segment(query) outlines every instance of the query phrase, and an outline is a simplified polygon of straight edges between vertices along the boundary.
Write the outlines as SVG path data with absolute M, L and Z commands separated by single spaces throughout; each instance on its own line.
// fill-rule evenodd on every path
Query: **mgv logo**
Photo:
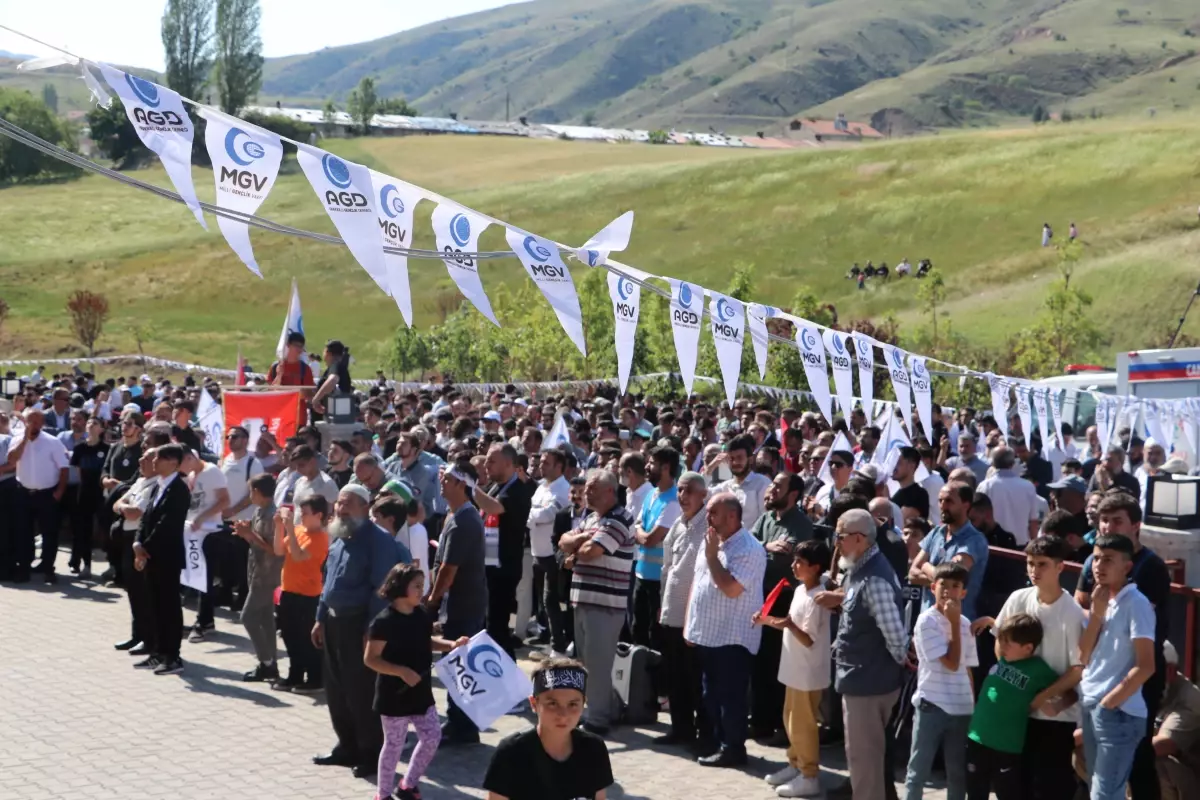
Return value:
M 381 218 L 378 221 L 382 232 L 387 239 L 404 243 L 407 235 L 407 231 L 398 225 L 385 219 Z
M 248 190 L 253 189 L 261 192 L 268 181 L 267 176 L 259 176 L 247 170 L 237 170 L 222 166 L 219 181 L 223 183 L 230 183 L 242 189 Z
M 635 309 L 631 304 L 620 302 L 614 304 L 617 316 L 627 320 L 633 320 L 635 317 Z
M 739 329 L 725 323 L 718 323 L 713 326 L 714 332 L 730 339 L 735 339 Z

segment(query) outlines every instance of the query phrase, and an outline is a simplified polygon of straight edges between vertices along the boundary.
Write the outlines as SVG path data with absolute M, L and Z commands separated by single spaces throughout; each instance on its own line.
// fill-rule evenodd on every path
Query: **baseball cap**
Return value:
M 500 422 L 502 421 L 501 415 L 496 411 L 488 411 L 483 415 L 482 419 L 487 421 Z
M 420 496 L 420 492 L 405 482 L 397 479 L 393 479 L 386 482 L 382 488 L 381 493 L 388 493 L 396 495 L 403 501 L 407 503 Z
M 1083 494 L 1087 494 L 1087 484 L 1081 476 L 1074 475 L 1070 475 L 1062 478 L 1056 482 L 1048 484 L 1048 488 L 1059 490 L 1070 490 Z

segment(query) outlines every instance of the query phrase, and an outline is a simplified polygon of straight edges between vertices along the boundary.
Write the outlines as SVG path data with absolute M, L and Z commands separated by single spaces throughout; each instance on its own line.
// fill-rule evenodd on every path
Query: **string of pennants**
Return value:
M 760 379 L 766 374 L 769 341 L 785 341 L 767 331 L 768 318 L 790 321 L 811 392 L 741 384 L 744 390 L 808 395 L 831 423 L 835 394 L 842 409 L 853 407 L 853 372 L 859 373 L 859 399 L 864 408 L 873 407 L 873 375 L 876 350 L 880 351 L 904 420 L 912 419 L 914 407 L 924 430 L 932 430 L 930 362 L 951 369 L 957 377 L 988 381 L 995 418 L 1007 436 L 1011 390 L 1026 438 L 1030 435 L 1034 412 L 1049 447 L 1057 444 L 1064 393 L 1082 390 L 1057 389 L 917 355 L 865 335 L 828 329 L 769 305 L 741 301 L 689 281 L 654 275 L 611 258 L 629 245 L 634 212 L 627 212 L 578 248 L 518 228 L 432 192 L 301 142 L 294 142 L 119 69 L 62 52 L 63 56 L 25 62 L 23 70 L 75 64 L 97 103 L 108 105 L 115 92 L 142 142 L 160 158 L 179 196 L 207 231 L 207 224 L 193 185 L 191 167 L 193 127 L 185 102 L 206 120 L 205 145 L 214 167 L 219 229 L 233 251 L 254 274 L 261 277 L 246 225 L 276 184 L 285 140 L 296 146 L 298 164 L 353 257 L 385 294 L 391 295 L 407 325 L 413 324 L 408 272 L 415 206 L 423 200 L 434 204 L 431 222 L 439 256 L 460 291 L 484 317 L 499 326 L 478 273 L 480 235 L 493 224 L 504 227 L 507 245 L 553 308 L 568 338 L 586 355 L 580 304 L 564 253 L 591 267 L 605 268 L 614 314 L 619 387 L 623 393 L 629 382 L 643 287 L 667 297 L 682 381 L 689 394 L 694 387 L 696 355 L 703 318 L 708 315 L 727 399 L 732 403 L 739 385 L 741 357 L 748 328 Z M 1092 393 L 1097 403 L 1096 421 L 1104 442 L 1111 441 L 1120 421 L 1143 421 L 1148 433 L 1169 443 L 1180 432 L 1194 453 L 1200 400 L 1153 400 Z M 667 292 L 650 281 L 667 283 Z

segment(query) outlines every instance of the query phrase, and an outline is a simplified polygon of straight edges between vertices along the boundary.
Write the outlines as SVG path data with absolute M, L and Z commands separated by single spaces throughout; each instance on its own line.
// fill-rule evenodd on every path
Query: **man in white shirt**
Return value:
M 249 479 L 266 471 L 262 461 L 248 451 L 249 433 L 243 426 L 232 426 L 224 433 L 231 453 L 221 460 L 220 469 L 226 478 L 229 495 L 229 506 L 221 513 L 224 525 L 220 536 L 214 538 L 213 543 L 220 543 L 218 549 L 223 550 L 219 570 L 225 595 L 236 591 L 237 599 L 230 598 L 236 608 L 240 608 L 248 592 L 247 573 L 250 546 L 247 540 L 232 534 L 233 522 L 253 520 L 256 510 L 250 503 Z
M 654 488 L 647 480 L 646 471 L 646 458 L 642 453 L 630 453 L 623 454 L 619 463 L 619 478 L 626 491 L 625 508 L 636 521 L 640 516 L 643 504 Z
M 1015 469 L 1016 457 L 1014 451 L 1002 445 L 993 452 L 991 461 L 996 473 L 978 485 L 978 492 L 987 496 L 991 500 L 996 522 L 1003 529 L 1013 534 L 1017 544 L 1022 547 L 1032 538 L 1037 537 L 1041 518 L 1036 490 L 1031 482 L 1018 476 Z
M 941 524 L 941 515 L 938 500 L 940 492 L 946 482 L 937 470 L 932 450 L 927 447 L 923 446 L 917 449 L 921 455 L 922 460 L 929 473 L 920 483 L 929 496 L 930 513 L 928 522 L 935 527 Z
M 556 448 L 542 451 L 540 458 L 542 481 L 534 492 L 528 522 L 533 570 L 528 572 L 523 569 L 517 598 L 532 597 L 534 583 L 533 572 L 543 576 L 543 601 L 550 628 L 537 637 L 540 643 L 550 642 L 553 634 L 565 632 L 565 622 L 558 590 L 558 566 L 554 555 L 553 534 L 555 519 L 559 512 L 570 506 L 570 485 L 565 476 L 566 460 L 564 454 Z M 552 643 L 555 650 L 561 652 L 566 645 L 560 634 Z
M 43 430 L 44 416 L 43 411 L 30 409 L 24 413 L 25 433 L 18 444 L 10 444 L 7 463 L 16 467 L 16 479 L 21 488 L 21 498 L 16 511 L 15 578 L 16 582 L 28 582 L 31 571 L 43 573 L 46 584 L 56 582 L 54 567 L 61 519 L 59 505 L 66 491 L 69 468 L 69 457 L 62 443 Z M 35 530 L 41 534 L 42 542 L 41 563 L 32 567 Z
M 191 492 L 191 498 L 185 531 L 202 536 L 201 545 L 207 568 L 207 591 L 201 594 L 196 622 L 189 637 L 190 642 L 204 641 L 204 635 L 215 628 L 213 620 L 213 589 L 223 551 L 216 539 L 210 542 L 210 535 L 219 531 L 223 512 L 228 508 L 230 495 L 226 476 L 217 465 L 201 460 L 193 450 L 187 450 L 181 465 L 181 470 Z
M 734 477 L 713 487 L 713 493 L 730 492 L 736 497 L 741 505 L 743 525 L 749 529 L 766 510 L 764 498 L 766 490 L 771 485 L 771 478 L 752 471 L 752 461 L 755 443 L 753 438 L 747 434 L 740 434 L 729 441 L 725 451 L 710 464 L 710 468 L 715 468 L 723 464 L 727 465 Z

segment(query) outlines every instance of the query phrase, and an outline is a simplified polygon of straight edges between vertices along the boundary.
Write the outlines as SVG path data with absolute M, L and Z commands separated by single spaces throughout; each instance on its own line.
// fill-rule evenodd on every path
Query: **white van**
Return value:
M 1117 394 L 1118 372 L 1106 371 L 1103 368 L 1083 365 L 1069 365 L 1067 374 L 1049 378 L 1039 379 L 1036 383 L 1055 389 L 1070 389 L 1076 392 L 1064 392 L 1062 404 L 1062 421 L 1071 425 L 1075 435 L 1082 440 L 1084 432 L 1088 426 L 1095 423 L 1096 401 L 1088 392 L 1098 392 L 1106 394 Z

